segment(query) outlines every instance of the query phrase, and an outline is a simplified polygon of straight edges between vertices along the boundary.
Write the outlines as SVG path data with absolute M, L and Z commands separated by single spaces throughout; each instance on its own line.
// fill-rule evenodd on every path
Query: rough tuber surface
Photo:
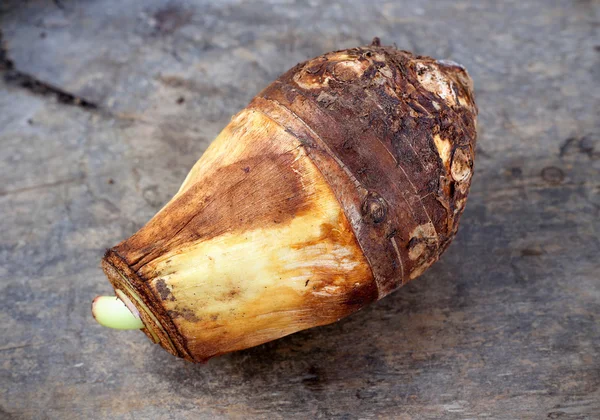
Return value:
M 303 329 L 334 322 L 419 276 L 440 257 L 456 233 L 471 182 L 476 136 L 476 113 L 471 80 L 462 66 L 380 46 L 377 39 L 372 45 L 326 54 L 295 66 L 261 92 L 225 128 L 194 167 L 173 199 L 141 230 L 106 253 L 102 266 L 114 287 L 135 305 L 148 336 L 172 353 L 192 361 L 204 361 L 216 355 L 257 345 Z

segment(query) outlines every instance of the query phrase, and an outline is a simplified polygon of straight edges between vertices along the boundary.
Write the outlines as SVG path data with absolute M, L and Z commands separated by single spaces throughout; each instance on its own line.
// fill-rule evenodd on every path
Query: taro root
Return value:
M 248 106 L 233 118 L 191 170 L 177 194 L 137 233 L 106 252 L 101 264 L 116 292 L 115 302 L 95 301 L 93 310 L 100 323 L 110 326 L 139 328 L 173 355 L 200 362 L 221 354 L 254 346 L 307 328 L 332 323 L 381 298 L 420 275 L 439 258 L 457 232 L 459 218 L 464 209 L 473 172 L 477 113 L 470 77 L 462 66 L 382 46 L 376 41 L 369 46 L 328 53 L 295 66 L 257 95 Z

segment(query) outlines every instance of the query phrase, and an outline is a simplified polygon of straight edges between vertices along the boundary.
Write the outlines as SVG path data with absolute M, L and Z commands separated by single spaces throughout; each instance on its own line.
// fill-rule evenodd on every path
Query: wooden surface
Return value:
M 600 419 L 600 88 L 599 2 L 592 0 L 552 1 L 349 1 L 342 4 L 320 1 L 161 1 L 127 2 L 108 0 L 90 2 L 5 0 L 0 5 L 0 25 L 6 45 L 0 94 L 0 418 L 166 418 L 389 418 Z M 480 113 L 478 154 L 471 196 L 457 238 L 442 259 L 421 278 L 381 301 L 337 324 L 302 332 L 262 346 L 195 365 L 173 358 L 138 332 L 113 332 L 95 324 L 89 312 L 91 298 L 111 290 L 98 265 L 103 251 L 136 231 L 174 194 L 188 170 L 226 122 L 262 88 L 293 64 L 324 52 L 368 43 L 376 35 L 385 43 L 464 64 L 473 76 Z

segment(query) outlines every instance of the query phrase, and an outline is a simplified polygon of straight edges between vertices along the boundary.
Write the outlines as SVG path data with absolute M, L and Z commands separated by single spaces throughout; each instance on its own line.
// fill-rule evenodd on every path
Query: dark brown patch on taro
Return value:
M 158 279 L 155 283 L 155 287 L 160 297 L 163 301 L 175 301 L 175 298 L 171 292 L 164 279 Z
M 239 288 L 233 288 L 223 295 L 222 299 L 220 300 L 228 301 L 235 300 L 241 293 L 241 292 Z
M 377 300 L 378 296 L 378 292 L 376 283 L 371 281 L 363 284 L 353 285 L 352 287 L 345 295 L 344 305 L 352 307 L 356 310 L 371 302 Z
M 197 317 L 197 316 L 194 311 L 188 308 L 186 308 L 178 309 L 180 308 L 173 310 L 168 310 L 167 313 L 172 319 L 182 318 L 188 321 L 189 322 L 197 322 L 201 320 L 201 318 Z
M 266 227 L 272 224 L 285 223 L 309 210 L 311 204 L 294 168 L 295 153 L 291 151 L 283 154 L 266 154 L 246 159 L 229 166 L 218 168 L 213 175 L 191 186 L 180 196 L 171 202 L 146 225 L 129 239 L 118 245 L 116 249 L 139 274 L 147 274 L 149 269 L 145 270 L 147 264 L 164 254 L 199 240 L 207 240 L 226 232 L 250 230 L 254 227 Z M 253 168 L 246 172 L 243 168 Z

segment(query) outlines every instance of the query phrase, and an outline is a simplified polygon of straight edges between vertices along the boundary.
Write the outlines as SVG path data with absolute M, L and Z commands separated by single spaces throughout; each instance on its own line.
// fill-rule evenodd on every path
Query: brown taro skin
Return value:
M 329 53 L 296 65 L 259 93 L 244 110 L 234 116 L 189 173 L 177 194 L 138 232 L 106 252 L 102 265 L 112 285 L 136 305 L 149 338 L 180 358 L 200 362 L 220 354 L 251 347 L 300 330 L 337 321 L 422 274 L 443 253 L 456 233 L 472 179 L 476 137 L 476 115 L 472 82 L 465 69 L 456 63 L 441 61 L 380 45 L 377 38 L 372 45 Z
M 459 219 L 464 209 L 472 177 L 475 152 L 477 108 L 474 101 L 472 80 L 463 67 L 453 62 L 441 61 L 380 45 L 378 38 L 370 46 L 329 53 L 295 66 L 260 93 L 249 106 L 268 115 L 296 136 L 305 147 L 310 157 L 331 185 L 351 224 L 360 245 L 373 271 L 380 298 L 420 275 L 439 258 L 457 232 Z

